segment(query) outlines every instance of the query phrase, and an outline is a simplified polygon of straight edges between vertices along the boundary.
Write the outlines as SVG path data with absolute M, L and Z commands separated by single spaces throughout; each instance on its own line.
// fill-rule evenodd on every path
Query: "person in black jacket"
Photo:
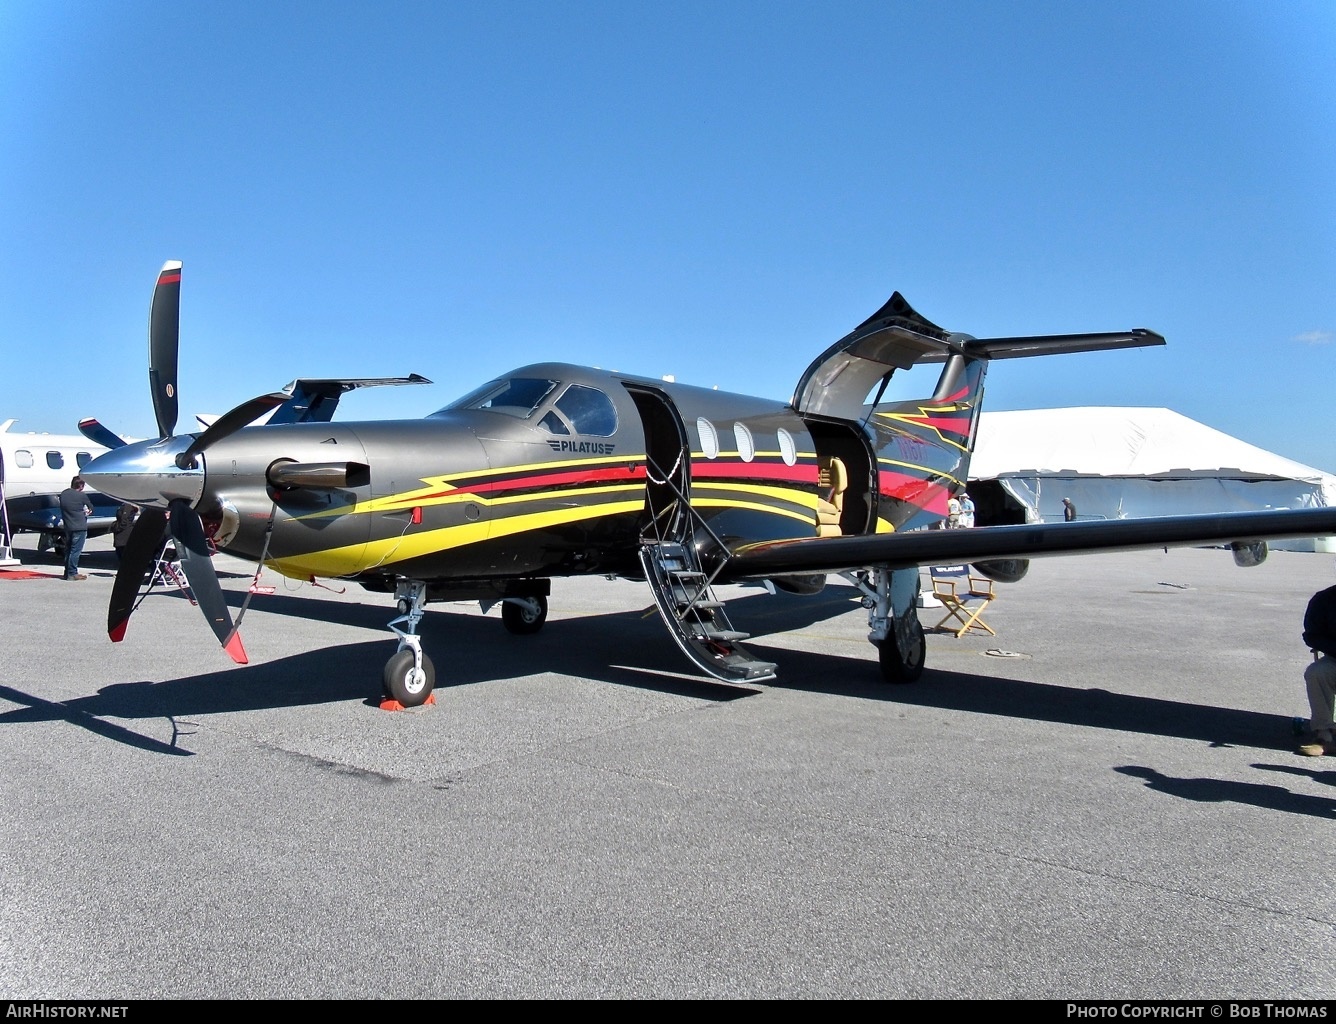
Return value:
M 133 503 L 125 502 L 118 508 L 112 530 L 114 551 L 119 565 L 123 557 L 123 553 L 138 515 L 139 507 Z
M 88 516 L 93 514 L 93 508 L 84 494 L 85 483 L 82 477 L 77 475 L 72 479 L 70 487 L 61 492 L 59 499 L 65 538 L 65 563 L 63 579 L 70 581 L 81 581 L 86 579 L 86 575 L 78 571 L 78 565 L 88 533 Z
M 1336 755 L 1336 740 L 1333 736 L 1333 713 L 1336 702 L 1336 585 L 1318 592 L 1310 600 L 1304 616 L 1302 639 L 1314 653 L 1314 661 L 1306 667 L 1304 674 L 1311 713 L 1309 725 L 1311 733 L 1310 739 L 1298 748 L 1298 753 L 1305 756 Z

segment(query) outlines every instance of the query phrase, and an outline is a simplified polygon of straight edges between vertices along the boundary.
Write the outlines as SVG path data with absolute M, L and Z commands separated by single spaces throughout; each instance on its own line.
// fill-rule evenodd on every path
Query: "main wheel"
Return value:
M 926 642 L 922 625 L 915 614 L 910 620 L 909 627 L 910 637 L 903 652 L 897 639 L 894 624 L 879 647 L 879 659 L 882 675 L 885 681 L 896 684 L 915 682 L 922 674 L 926 660 Z
M 537 633 L 545 622 L 548 612 L 547 598 L 541 595 L 531 599 L 539 604 L 537 611 L 527 605 L 509 601 L 502 601 L 502 619 L 507 631 L 517 635 L 529 635 Z
M 404 707 L 419 706 L 425 702 L 433 690 L 435 678 L 434 667 L 430 659 L 424 654 L 421 659 L 421 671 L 416 670 L 413 650 L 403 649 L 390 658 L 383 671 L 383 680 L 386 693 Z

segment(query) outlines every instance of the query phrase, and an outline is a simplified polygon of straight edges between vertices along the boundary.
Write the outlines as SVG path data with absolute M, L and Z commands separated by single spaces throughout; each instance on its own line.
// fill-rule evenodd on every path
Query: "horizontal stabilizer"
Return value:
M 960 342 L 960 348 L 966 355 L 993 359 L 1001 359 L 1143 347 L 1164 346 L 1166 340 L 1156 332 L 1139 328 L 1130 331 L 1118 332 L 989 338 L 985 339 L 968 338 Z M 945 357 L 945 353 L 933 352 L 920 357 L 919 362 L 942 362 Z
M 330 422 L 342 395 L 359 388 L 370 387 L 432 384 L 428 378 L 415 373 L 406 377 L 299 379 L 293 381 L 284 389 L 292 396 L 268 418 L 268 424 L 312 422 Z

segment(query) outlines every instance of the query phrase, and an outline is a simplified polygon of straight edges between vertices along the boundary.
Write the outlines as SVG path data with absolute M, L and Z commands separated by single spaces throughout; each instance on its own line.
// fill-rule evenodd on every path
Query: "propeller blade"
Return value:
M 192 442 L 188 448 L 177 456 L 176 463 L 182 469 L 193 468 L 196 456 L 221 439 L 248 425 L 268 411 L 289 400 L 290 396 L 283 392 L 273 392 L 250 399 L 221 416 Z
M 167 534 L 167 516 L 163 510 L 146 506 L 141 510 L 121 555 L 121 563 L 116 575 L 108 609 L 108 634 L 113 642 L 120 642 L 123 638 L 145 575 L 152 570 Z
M 149 380 L 159 436 L 164 438 L 172 435 L 178 418 L 178 370 L 179 312 L 181 265 L 180 261 L 168 261 L 162 267 L 155 287 L 151 306 L 149 328 Z
M 89 418 L 81 419 L 78 425 L 79 431 L 91 441 L 109 449 L 113 449 L 125 446 L 127 442 L 102 424 L 95 418 Z
M 213 565 L 202 522 L 197 512 L 184 499 L 170 501 L 168 526 L 176 545 L 181 564 L 194 596 L 216 636 L 230 657 L 239 664 L 246 664 L 248 659 L 235 628 Z

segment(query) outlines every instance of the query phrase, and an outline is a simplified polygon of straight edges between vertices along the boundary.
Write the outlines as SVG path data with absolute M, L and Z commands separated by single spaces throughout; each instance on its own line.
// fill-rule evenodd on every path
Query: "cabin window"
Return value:
M 523 419 L 529 416 L 555 388 L 558 382 L 542 378 L 513 378 L 490 382 L 447 406 L 441 411 L 471 409 L 495 411 Z
M 703 454 L 709 459 L 715 459 L 719 454 L 719 444 L 717 432 L 713 424 L 702 416 L 697 421 L 697 428 L 700 439 Z
M 577 434 L 599 436 L 611 436 L 617 430 L 617 414 L 612 401 L 601 390 L 578 384 L 571 384 L 556 402 L 556 407 L 569 421 Z
M 25 469 L 32 468 L 34 464 L 34 460 L 30 451 L 20 449 L 15 451 L 15 460 L 17 467 Z
M 88 452 L 81 451 L 76 454 L 76 461 L 79 468 L 82 469 L 92 460 L 92 455 Z
M 58 451 L 48 451 L 46 454 L 46 463 L 49 468 L 53 470 L 59 470 L 64 468 L 65 463 L 63 455 Z
M 755 447 L 751 430 L 744 424 L 739 422 L 734 424 L 734 433 L 740 458 L 745 462 L 751 462 L 755 456 Z
M 796 444 L 791 434 L 783 428 L 779 428 L 776 433 L 782 459 L 787 466 L 794 466 L 797 458 Z

